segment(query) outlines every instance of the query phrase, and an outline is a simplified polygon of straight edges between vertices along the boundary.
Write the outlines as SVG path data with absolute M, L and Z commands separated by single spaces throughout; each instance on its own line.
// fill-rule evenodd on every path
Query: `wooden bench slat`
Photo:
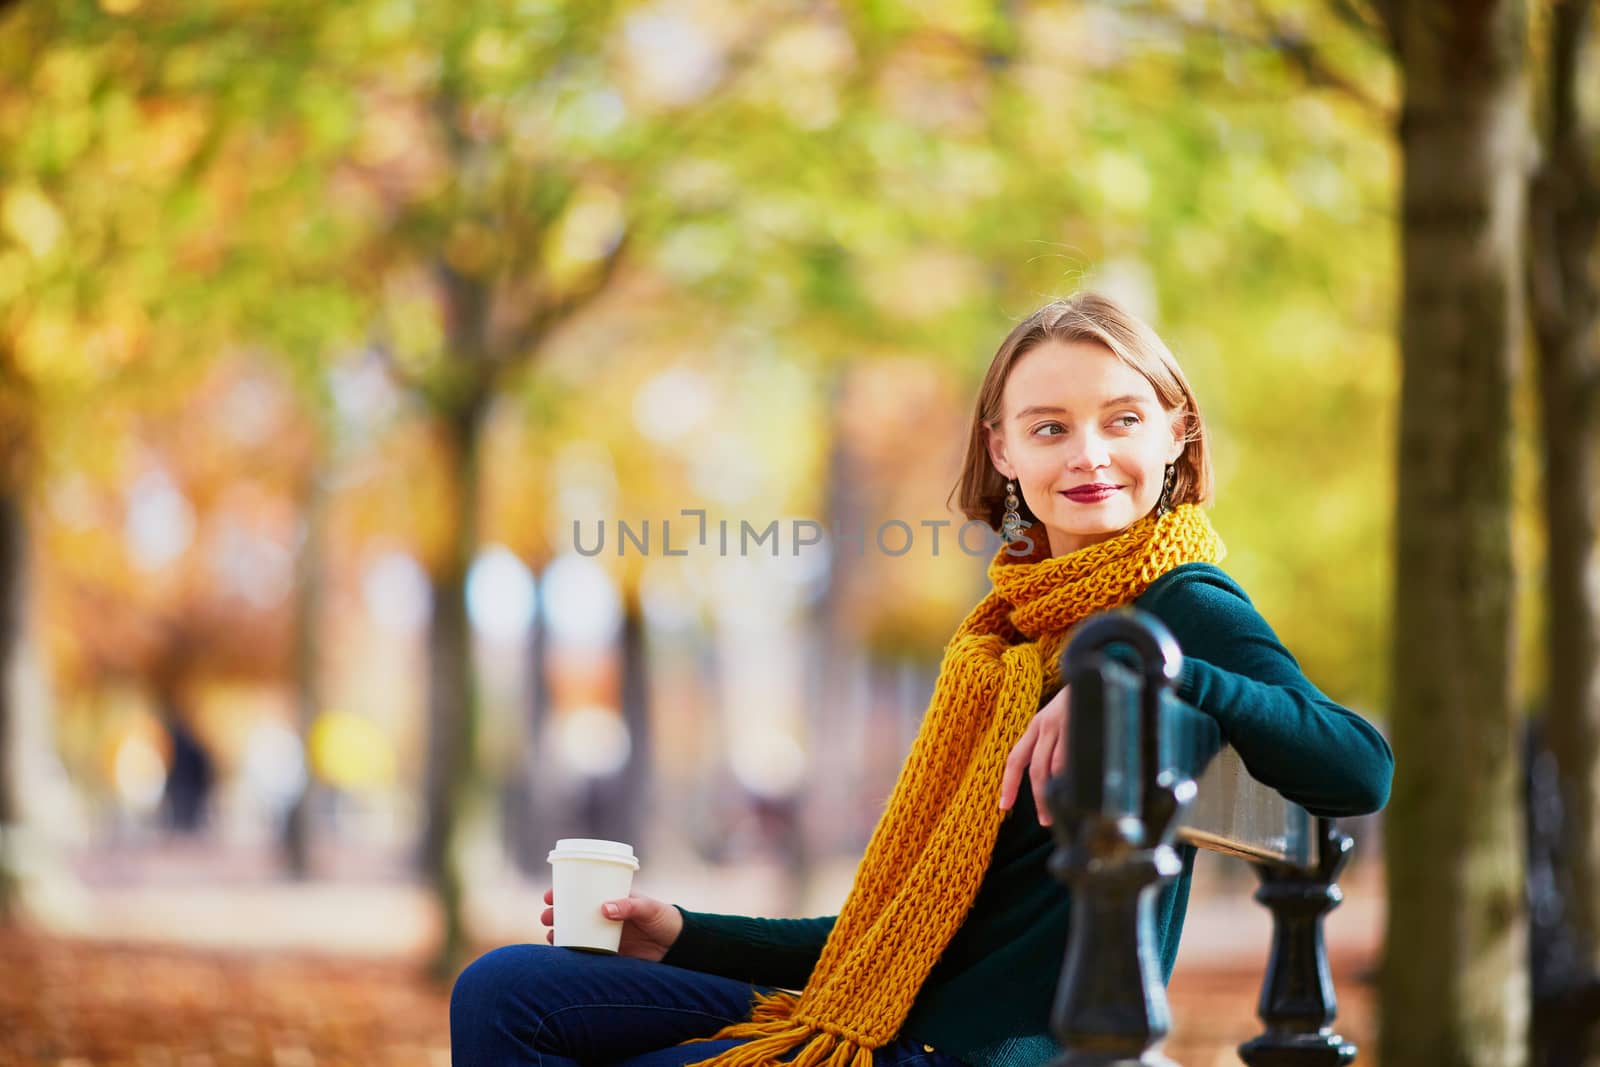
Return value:
M 1316 864 L 1313 819 L 1306 810 L 1251 777 L 1234 748 L 1225 746 L 1212 758 L 1198 781 L 1198 796 L 1181 818 L 1178 837 L 1188 844 L 1257 861 L 1308 869 Z

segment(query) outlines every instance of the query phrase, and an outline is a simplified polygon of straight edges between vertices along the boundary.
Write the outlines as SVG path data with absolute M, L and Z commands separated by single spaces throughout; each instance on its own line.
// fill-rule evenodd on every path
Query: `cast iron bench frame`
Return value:
M 1251 1067 L 1342 1067 L 1353 1060 L 1357 1049 L 1333 1030 L 1336 1000 L 1322 932 L 1322 917 L 1343 899 L 1336 880 L 1349 858 L 1353 839 L 1249 776 L 1237 754 L 1225 745 L 1211 756 L 1198 784 L 1174 765 L 1180 745 L 1168 709 L 1182 660 L 1176 641 L 1157 618 L 1134 609 L 1121 609 L 1086 620 L 1062 656 L 1060 676 L 1072 686 L 1067 768 L 1047 788 L 1057 844 L 1050 870 L 1074 893 L 1071 926 L 1052 1018 L 1053 1035 L 1065 1050 L 1051 1067 L 1178 1067 L 1157 1050 L 1171 1024 L 1156 948 L 1153 915 L 1158 887 L 1182 870 L 1175 840 L 1250 861 L 1261 882 L 1254 896 L 1272 913 L 1274 935 L 1258 1007 L 1266 1031 L 1239 1047 L 1240 1058 Z M 1140 666 L 1136 672 L 1108 653 L 1113 644 L 1131 648 Z

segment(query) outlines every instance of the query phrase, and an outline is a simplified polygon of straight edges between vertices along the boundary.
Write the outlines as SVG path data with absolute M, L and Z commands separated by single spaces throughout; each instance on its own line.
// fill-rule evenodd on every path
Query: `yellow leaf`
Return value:
M 605 186 L 593 185 L 580 190 L 559 223 L 548 253 L 549 274 L 559 284 L 570 284 L 592 265 L 606 257 L 622 238 L 626 224 L 620 195 Z
M 7 232 L 39 260 L 46 258 L 60 242 L 64 227 L 61 217 L 54 205 L 45 195 L 36 189 L 25 187 L 14 187 L 6 192 L 4 203 L 0 207 L 0 220 Z
M 331 784 L 350 789 L 378 786 L 392 783 L 395 771 L 392 747 L 384 732 L 368 717 L 337 710 L 328 710 L 318 717 L 311 730 L 309 741 L 312 765 L 320 778 Z

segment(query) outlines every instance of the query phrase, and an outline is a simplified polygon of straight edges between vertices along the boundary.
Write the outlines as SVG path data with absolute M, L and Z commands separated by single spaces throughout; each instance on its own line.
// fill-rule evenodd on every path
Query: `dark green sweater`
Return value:
M 1168 625 L 1185 654 L 1176 696 L 1212 719 L 1253 776 L 1319 816 L 1347 816 L 1376 811 L 1387 801 L 1394 760 L 1385 738 L 1361 717 L 1335 703 L 1311 684 L 1236 582 L 1213 564 L 1179 566 L 1151 585 L 1134 603 Z M 1049 1018 L 1067 937 L 1071 898 L 1046 870 L 1053 837 L 1038 821 L 1030 784 L 1024 780 L 1016 806 L 1001 824 L 991 861 L 971 910 L 920 990 L 901 1033 L 979 1067 L 1028 1067 L 1045 1063 L 1061 1051 L 1049 1035 Z M 835 918 L 771 919 L 684 912 L 684 929 L 663 962 L 762 985 L 799 989 L 806 984 Z M 1182 846 L 1183 873 L 1159 894 L 1155 917 L 1164 979 L 1170 978 L 1178 950 L 1194 860 L 1194 848 Z

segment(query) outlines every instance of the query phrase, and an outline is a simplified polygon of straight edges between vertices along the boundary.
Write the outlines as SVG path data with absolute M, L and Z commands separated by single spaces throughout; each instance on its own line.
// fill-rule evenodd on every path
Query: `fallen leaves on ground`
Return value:
M 77 941 L 14 929 L 0 931 L 0 1067 L 448 1067 L 448 991 L 425 980 L 418 963 L 203 951 L 174 946 Z M 1238 1063 L 1235 1046 L 1262 1030 L 1255 1014 L 1261 972 L 1257 969 L 1185 969 L 1180 965 L 1170 989 L 1175 1026 L 1165 1052 L 1184 1067 L 1221 1067 Z M 1365 1049 L 1360 1061 L 1373 1062 L 1370 988 L 1356 980 L 1358 966 L 1335 963 L 1341 1010 L 1338 1030 Z
M 1184 968 L 1181 957 L 1168 990 L 1174 1019 L 1173 1032 L 1163 1051 L 1183 1067 L 1237 1067 L 1240 1063 L 1236 1046 L 1262 1033 L 1265 1027 L 1256 1014 L 1265 960 L 1258 967 Z M 1333 958 L 1332 965 L 1339 1011 L 1333 1030 L 1359 1047 L 1356 1065 L 1376 1063 L 1372 988 L 1365 975 L 1369 965 L 1366 960 Z
M 448 990 L 428 984 L 414 963 L 197 951 L 180 947 L 114 944 L 61 939 L 18 930 L 0 931 L 0 956 L 5 974 L 0 986 L 0 1065 L 67 1067 L 446 1067 L 448 1063 Z

